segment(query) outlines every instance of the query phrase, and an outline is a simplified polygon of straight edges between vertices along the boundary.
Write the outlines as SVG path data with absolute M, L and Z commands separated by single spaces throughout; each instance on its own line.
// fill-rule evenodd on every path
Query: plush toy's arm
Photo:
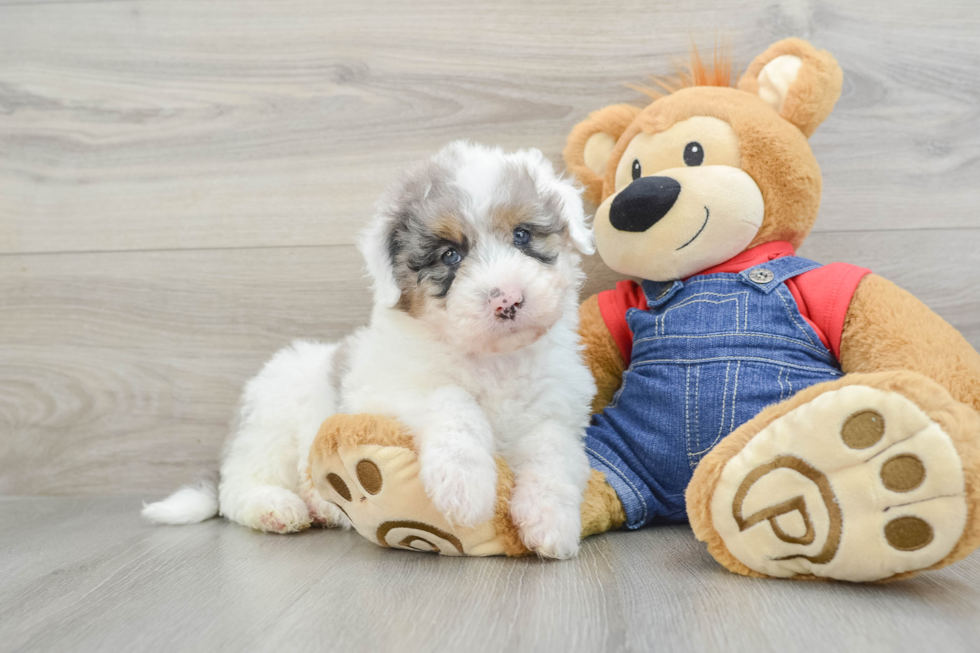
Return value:
M 598 295 L 592 295 L 580 305 L 580 336 L 585 347 L 584 356 L 597 385 L 597 391 L 592 404 L 592 413 L 600 412 L 612 399 L 622 382 L 622 375 L 626 367 L 621 354 L 601 314 L 598 301 Z
M 871 372 L 889 370 L 908 370 L 918 372 L 940 383 L 958 400 L 980 411 L 980 355 L 958 331 L 911 294 L 879 276 L 871 274 L 865 277 L 858 287 L 849 306 L 842 335 L 840 363 L 844 372 Z

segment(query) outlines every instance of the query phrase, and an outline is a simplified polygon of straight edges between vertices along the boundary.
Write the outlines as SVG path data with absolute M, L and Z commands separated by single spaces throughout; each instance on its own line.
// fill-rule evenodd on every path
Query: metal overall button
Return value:
M 751 281 L 760 284 L 766 284 L 772 281 L 775 276 L 772 271 L 764 268 L 760 268 L 751 271 L 748 276 Z

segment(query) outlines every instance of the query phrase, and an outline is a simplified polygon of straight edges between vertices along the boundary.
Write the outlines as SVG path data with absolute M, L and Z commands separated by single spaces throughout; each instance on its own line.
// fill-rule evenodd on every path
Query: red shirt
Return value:
M 842 332 L 848 308 L 859 283 L 871 270 L 844 263 L 832 263 L 788 279 L 785 283 L 795 300 L 803 317 L 812 327 L 825 345 L 839 361 Z M 619 281 L 615 289 L 600 292 L 598 296 L 599 307 L 604 321 L 626 362 L 631 360 L 633 336 L 625 318 L 628 308 L 647 309 L 647 302 L 642 289 L 635 281 Z M 763 244 L 747 250 L 723 263 L 703 271 L 696 276 L 720 273 L 736 273 L 777 258 L 796 255 L 792 245 L 784 240 Z

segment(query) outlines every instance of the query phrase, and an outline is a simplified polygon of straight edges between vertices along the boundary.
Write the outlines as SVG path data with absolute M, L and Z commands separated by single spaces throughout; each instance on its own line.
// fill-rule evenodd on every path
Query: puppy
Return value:
M 245 388 L 237 430 L 226 445 L 217 495 L 212 487 L 186 488 L 144 510 L 145 517 L 159 523 L 190 523 L 219 513 L 241 524 L 265 531 L 294 532 L 316 524 L 349 526 L 343 512 L 321 498 L 305 477 L 309 448 L 321 422 L 333 413 L 379 412 L 400 419 L 417 437 L 421 479 L 436 508 L 455 524 L 474 525 L 491 519 L 496 498 L 495 455 L 502 455 L 516 475 L 510 510 L 526 546 L 546 557 L 565 558 L 576 554 L 580 536 L 580 502 L 590 472 L 582 441 L 595 385 L 581 354 L 578 336 L 578 292 L 584 279 L 580 254 L 594 251 L 578 190 L 557 174 L 537 149 L 512 153 L 457 141 L 408 173 L 389 193 L 359 243 L 373 281 L 374 307 L 370 323 L 338 344 L 299 342 L 277 353 Z

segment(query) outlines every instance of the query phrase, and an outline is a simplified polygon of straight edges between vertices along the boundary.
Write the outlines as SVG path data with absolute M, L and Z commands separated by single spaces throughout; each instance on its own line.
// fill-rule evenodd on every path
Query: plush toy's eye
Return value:
M 688 166 L 697 166 L 701 165 L 704 159 L 704 150 L 700 143 L 696 142 L 691 142 L 686 145 L 683 156 L 685 164 Z
M 642 176 L 642 170 L 641 165 L 638 159 L 633 161 L 632 168 L 632 179 L 635 180 Z
M 442 256 L 441 259 L 444 264 L 451 267 L 456 265 L 462 260 L 462 256 L 456 250 L 451 248 L 445 251 Z
M 531 236 L 530 232 L 526 229 L 520 228 L 516 228 L 513 233 L 514 243 L 516 247 L 522 247 L 526 245 L 530 242 Z

